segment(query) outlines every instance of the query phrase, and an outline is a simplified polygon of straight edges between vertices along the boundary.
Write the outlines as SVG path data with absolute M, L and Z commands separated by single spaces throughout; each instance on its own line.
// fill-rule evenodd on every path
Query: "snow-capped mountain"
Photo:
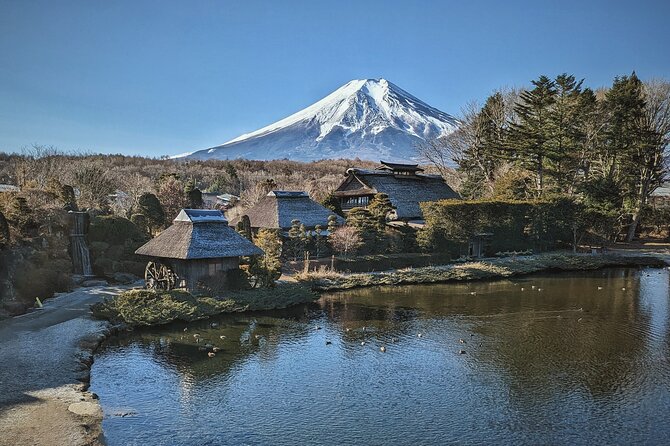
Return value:
M 284 158 L 302 161 L 309 161 L 327 158 L 359 158 L 377 161 L 381 159 L 392 161 L 416 158 L 415 145 L 420 142 L 449 134 L 457 126 L 457 119 L 428 105 L 385 79 L 365 79 L 351 81 L 316 103 L 282 120 L 253 132 L 242 135 L 221 145 L 179 156 L 194 159 L 230 159 L 241 158 L 261 160 L 280 159 Z

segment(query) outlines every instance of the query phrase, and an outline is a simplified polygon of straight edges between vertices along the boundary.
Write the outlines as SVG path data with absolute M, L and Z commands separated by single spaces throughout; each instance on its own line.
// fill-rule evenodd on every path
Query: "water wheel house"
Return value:
M 263 251 L 230 227 L 223 213 L 218 210 L 205 210 L 183 209 L 174 220 L 173 224 L 147 243 L 136 250 L 136 254 L 146 256 L 151 258 L 146 267 L 145 278 L 147 287 L 164 289 L 183 288 L 190 290 L 196 289 L 199 281 L 204 278 L 214 276 L 221 272 L 239 268 L 240 257 L 245 256 L 262 255 Z
M 381 161 L 381 165 L 373 170 L 367 169 L 351 168 L 346 171 L 346 178 L 334 192 L 333 194 L 340 202 L 342 209 L 345 213 L 356 207 L 367 207 L 376 193 L 386 193 L 395 209 L 397 219 L 409 222 L 423 219 L 419 204 L 420 202 L 459 198 L 461 197 L 438 175 L 423 174 L 423 169 L 416 164 L 408 164 L 394 163 Z

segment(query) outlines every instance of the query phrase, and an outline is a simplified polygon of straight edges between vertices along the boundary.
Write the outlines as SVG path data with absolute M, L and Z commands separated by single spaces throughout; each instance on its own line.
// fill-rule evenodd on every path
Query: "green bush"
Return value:
M 131 290 L 92 306 L 92 311 L 95 317 L 110 320 L 114 322 L 122 322 L 135 326 L 148 326 L 168 323 L 177 320 L 189 321 L 201 319 L 227 311 L 238 311 L 239 307 L 230 300 L 220 301 L 207 297 L 196 297 L 185 291 L 174 290 L 170 291 L 138 290 Z
M 112 216 L 99 216 L 92 219 L 88 235 L 90 242 L 103 242 L 112 245 L 123 245 L 127 242 L 130 241 L 137 245 L 137 247 L 146 242 L 148 238 L 144 232 L 129 220 L 125 218 L 111 215 Z
M 89 231 L 89 245 L 92 257 L 94 273 L 98 275 L 110 275 L 116 272 L 128 272 L 140 276 L 144 274 L 145 263 L 133 252 L 148 240 L 147 234 L 128 219 L 116 216 L 99 216 L 92 220 Z

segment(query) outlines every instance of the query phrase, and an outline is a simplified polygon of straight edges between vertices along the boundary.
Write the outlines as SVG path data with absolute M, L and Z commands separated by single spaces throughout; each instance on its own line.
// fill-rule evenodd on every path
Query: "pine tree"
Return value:
M 322 225 L 316 225 L 314 230 L 315 234 L 314 238 L 315 254 L 316 258 L 320 258 L 320 257 L 324 256 L 327 251 L 327 238 L 324 233 Z
M 337 217 L 334 215 L 330 215 L 328 218 L 327 229 L 329 233 L 330 234 L 331 234 L 337 229 L 339 225 L 338 224 Z
M 544 75 L 533 81 L 534 88 L 521 93 L 519 100 L 515 107 L 515 111 L 518 117 L 518 122 L 512 123 L 509 134 L 508 147 L 508 156 L 522 167 L 534 172 L 536 179 L 536 194 L 541 197 L 544 191 L 545 171 L 548 160 L 555 160 L 559 156 L 548 142 L 550 138 L 548 123 L 552 107 L 556 99 L 556 86 L 552 80 Z
M 377 193 L 370 202 L 367 209 L 375 220 L 377 233 L 382 233 L 385 229 L 387 217 L 394 209 L 394 208 L 387 194 L 381 193 Z
M 277 230 L 267 229 L 264 228 L 259 230 L 254 240 L 255 245 L 264 251 L 264 255 L 252 258 L 249 270 L 250 274 L 256 278 L 255 286 L 272 287 L 275 285 L 275 281 L 281 276 L 281 263 L 280 259 L 282 247 L 281 239 Z
M 368 209 L 357 207 L 350 210 L 347 215 L 347 226 L 355 229 L 359 233 L 366 251 L 371 252 L 375 251 L 377 246 L 378 228 L 377 222 Z
M 635 147 L 642 138 L 640 124 L 644 115 L 644 101 L 642 93 L 642 84 L 634 73 L 630 76 L 616 77 L 612 86 L 607 92 L 602 105 L 606 118 L 606 125 L 604 135 L 604 144 L 603 159 L 605 176 L 619 183 L 623 183 L 627 173 L 622 168 L 625 163 L 621 162 L 625 154 L 635 150 Z
M 564 73 L 556 77 L 554 82 L 555 88 L 555 100 L 549 111 L 546 125 L 548 136 L 546 143 L 548 149 L 547 172 L 553 179 L 559 191 L 568 193 L 574 179 L 576 171 L 581 168 L 580 161 L 581 147 L 584 142 L 580 124 L 584 118 L 582 111 L 581 90 L 583 80 L 576 81 L 575 77 Z
M 305 250 L 304 238 L 303 226 L 298 219 L 291 220 L 291 227 L 288 232 L 288 238 L 285 242 L 287 255 L 294 260 L 302 257 Z

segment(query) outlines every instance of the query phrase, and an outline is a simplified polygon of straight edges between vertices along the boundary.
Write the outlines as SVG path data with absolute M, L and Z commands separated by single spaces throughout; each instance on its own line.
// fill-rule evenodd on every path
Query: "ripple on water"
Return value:
M 183 325 L 135 333 L 108 341 L 97 355 L 92 372 L 92 390 L 99 394 L 106 415 L 103 425 L 109 445 L 296 444 L 483 444 L 663 443 L 670 433 L 665 417 L 670 406 L 668 271 L 614 269 L 601 272 L 535 277 L 512 282 L 365 289 L 335 294 L 308 306 L 273 313 L 220 317 L 213 328 L 209 322 L 193 323 L 185 333 Z M 220 349 L 212 359 L 200 348 L 207 343 Z M 520 292 L 534 285 L 543 292 Z

